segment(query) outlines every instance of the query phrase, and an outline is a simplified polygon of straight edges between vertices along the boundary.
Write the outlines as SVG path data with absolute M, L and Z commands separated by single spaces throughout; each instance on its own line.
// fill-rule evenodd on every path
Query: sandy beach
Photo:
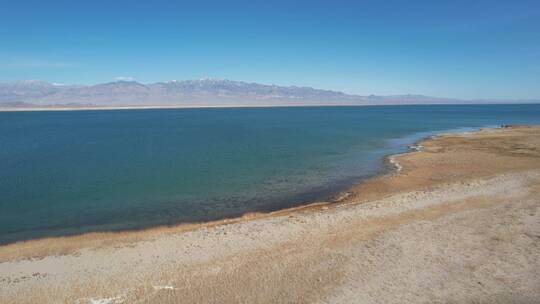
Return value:
M 517 126 L 462 134 L 448 134 L 418 143 L 420 150 L 388 158 L 396 168 L 392 173 L 369 180 L 353 188 L 338 202 L 319 202 L 306 206 L 265 214 L 248 214 L 241 218 L 208 223 L 155 228 L 137 232 L 94 233 L 70 237 L 43 239 L 0 246 L 0 303 L 343 303 L 538 303 L 540 299 L 540 127 L 521 127 Z

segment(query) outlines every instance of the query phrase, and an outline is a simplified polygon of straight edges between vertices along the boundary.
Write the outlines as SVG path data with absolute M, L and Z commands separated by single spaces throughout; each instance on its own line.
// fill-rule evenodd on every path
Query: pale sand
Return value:
M 540 303 L 540 127 L 485 130 L 477 133 L 448 135 L 423 142 L 423 150 L 395 157 L 401 169 L 398 173 L 371 180 L 358 186 L 340 203 L 315 205 L 263 215 L 204 225 L 159 228 L 141 232 L 96 234 L 65 238 L 40 240 L 0 247 L 0 303 L 435 303 Z
M 137 110 L 160 109 L 190 109 L 213 108 L 278 108 L 301 107 L 350 107 L 377 106 L 379 105 L 357 104 L 349 104 L 345 103 L 341 104 L 331 103 L 333 104 L 323 103 L 301 104 L 254 104 L 244 104 L 235 103 L 231 104 L 214 104 L 204 105 L 191 104 L 185 105 L 159 105 L 137 106 L 38 106 L 16 107 L 0 107 L 0 112 L 21 112 L 44 111 L 75 111 L 98 110 Z M 388 106 L 392 104 L 386 104 L 378 106 Z

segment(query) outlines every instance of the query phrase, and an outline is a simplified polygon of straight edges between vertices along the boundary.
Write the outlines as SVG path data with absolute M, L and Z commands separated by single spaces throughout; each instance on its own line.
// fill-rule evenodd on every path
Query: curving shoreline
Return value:
M 0 247 L 0 299 L 22 303 L 72 302 L 89 303 L 93 300 L 110 299 L 103 303 L 157 302 L 173 303 L 180 298 L 188 302 L 235 302 L 239 297 L 249 302 L 346 302 L 360 299 L 366 302 L 385 302 L 389 303 L 454 300 L 458 302 L 525 300 L 540 297 L 540 237 L 540 127 L 514 127 L 501 129 L 486 129 L 466 134 L 449 134 L 422 141 L 423 150 L 394 156 L 403 168 L 396 174 L 388 174 L 368 180 L 354 187 L 336 203 L 322 202 L 265 214 L 249 214 L 239 218 L 197 225 L 156 228 L 139 232 L 101 233 L 25 242 Z
M 422 152 L 426 143 L 446 136 L 470 134 L 470 132 L 457 132 L 448 131 L 424 137 L 410 144 L 407 151 L 388 155 L 383 158 L 384 168 L 376 175 L 362 180 L 350 187 L 324 200 L 314 201 L 295 206 L 268 212 L 249 212 L 237 217 L 191 223 L 182 223 L 170 226 L 156 226 L 133 230 L 110 231 L 100 232 L 90 232 L 79 234 L 49 237 L 18 241 L 11 243 L 0 245 L 0 262 L 18 259 L 39 258 L 43 256 L 72 254 L 78 250 L 86 248 L 109 246 L 113 244 L 127 244 L 158 236 L 162 234 L 179 233 L 200 229 L 233 224 L 251 220 L 262 219 L 275 216 L 281 216 L 300 211 L 322 208 L 327 208 L 335 204 L 347 204 L 358 199 L 357 193 L 363 191 L 364 184 L 368 184 L 388 178 L 401 172 L 404 168 L 399 162 L 400 158 L 413 153 Z M 476 132 L 481 132 L 487 130 L 497 130 L 501 128 L 478 128 Z M 35 247 L 43 249 L 36 252 Z
M 179 233 L 204 228 L 213 227 L 275 216 L 280 216 L 304 210 L 310 210 L 316 208 L 326 208 L 330 205 L 348 203 L 349 197 L 357 187 L 366 182 L 386 177 L 390 175 L 399 174 L 402 168 L 397 159 L 401 156 L 411 153 L 422 151 L 416 148 L 424 142 L 454 132 L 450 131 L 424 137 L 408 145 L 407 151 L 383 156 L 383 167 L 380 172 L 373 176 L 365 178 L 345 189 L 324 199 L 303 203 L 298 205 L 267 212 L 247 212 L 241 216 L 208 221 L 184 223 L 168 226 L 153 226 L 139 229 L 114 231 L 90 232 L 70 235 L 46 237 L 34 239 L 17 241 L 5 244 L 0 244 L 0 263 L 14 259 L 39 258 L 46 255 L 65 254 L 70 254 L 78 250 L 88 247 L 96 247 L 107 246 L 111 243 L 127 244 L 158 235 L 169 233 Z M 36 247 L 46 249 L 36 252 Z

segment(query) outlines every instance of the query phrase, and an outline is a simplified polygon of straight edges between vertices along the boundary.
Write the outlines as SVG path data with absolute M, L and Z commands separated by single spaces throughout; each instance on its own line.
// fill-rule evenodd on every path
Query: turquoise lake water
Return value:
M 408 145 L 423 137 L 449 130 L 463 130 L 507 124 L 540 124 L 540 105 L 443 105 L 437 106 L 325 107 L 275 108 L 134 110 L 43 112 L 0 112 L 0 243 L 43 237 L 109 230 L 138 229 L 152 226 L 211 220 L 236 216 L 253 211 L 269 211 L 330 197 L 365 178 L 384 171 L 383 159 L 385 155 L 407 151 Z

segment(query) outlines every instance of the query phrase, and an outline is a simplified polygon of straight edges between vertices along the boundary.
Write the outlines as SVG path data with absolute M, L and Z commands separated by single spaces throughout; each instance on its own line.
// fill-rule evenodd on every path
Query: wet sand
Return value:
M 537 303 L 540 298 L 540 127 L 512 127 L 465 134 L 451 134 L 419 143 L 423 150 L 392 157 L 399 171 L 370 180 L 354 188 L 338 203 L 319 202 L 311 205 L 267 214 L 251 214 L 241 218 L 203 224 L 156 228 L 139 232 L 97 233 L 71 237 L 46 239 L 0 246 L 0 303 L 340 303 Z

